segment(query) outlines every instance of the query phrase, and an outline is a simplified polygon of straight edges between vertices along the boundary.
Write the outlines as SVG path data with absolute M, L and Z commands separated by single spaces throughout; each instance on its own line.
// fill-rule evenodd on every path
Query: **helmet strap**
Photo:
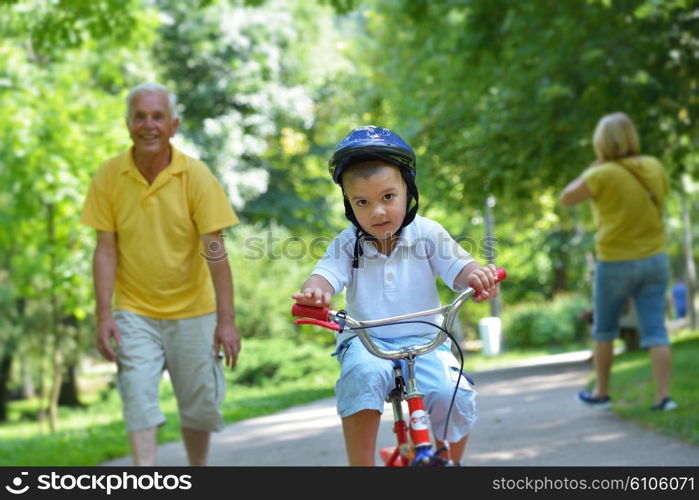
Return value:
M 357 269 L 359 266 L 359 257 L 363 255 L 363 249 L 361 244 L 361 240 L 364 239 L 368 241 L 377 240 L 376 238 L 367 233 L 362 229 L 356 225 L 355 230 L 355 242 L 353 255 L 352 266 L 353 269 Z
M 414 178 L 402 169 L 400 169 L 401 174 L 405 183 L 406 183 L 408 194 L 407 198 L 406 215 L 399 231 L 414 221 L 419 205 L 419 193 Z M 414 199 L 414 205 L 411 207 L 413 201 Z

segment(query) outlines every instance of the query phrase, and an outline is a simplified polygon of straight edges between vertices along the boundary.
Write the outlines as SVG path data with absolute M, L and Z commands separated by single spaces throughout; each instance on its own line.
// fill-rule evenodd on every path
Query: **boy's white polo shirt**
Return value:
M 415 220 L 403 229 L 394 249 L 389 256 L 381 254 L 370 241 L 362 240 L 363 255 L 359 259 L 359 269 L 352 269 L 352 261 L 356 239 L 354 226 L 350 225 L 333 240 L 312 272 L 328 280 L 336 294 L 346 288 L 346 309 L 349 315 L 358 320 L 369 320 L 411 313 L 439 307 L 440 303 L 435 280 L 438 275 L 453 290 L 456 276 L 473 258 L 449 234 L 439 223 L 416 214 Z M 380 338 L 390 338 L 414 335 L 426 335 L 436 332 L 435 328 L 422 324 L 406 324 L 371 328 L 368 333 Z M 442 318 L 439 314 L 418 319 L 441 325 Z M 338 336 L 338 343 L 354 334 L 349 331 Z

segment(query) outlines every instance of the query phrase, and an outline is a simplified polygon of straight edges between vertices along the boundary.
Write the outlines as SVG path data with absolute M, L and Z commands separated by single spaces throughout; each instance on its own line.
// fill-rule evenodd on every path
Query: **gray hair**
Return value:
M 155 83 L 143 83 L 131 88 L 126 99 L 126 118 L 128 122 L 131 112 L 132 102 L 135 95 L 141 93 L 161 93 L 166 95 L 170 112 L 173 120 L 178 118 L 177 107 L 177 99 L 174 93 L 173 93 L 163 85 Z

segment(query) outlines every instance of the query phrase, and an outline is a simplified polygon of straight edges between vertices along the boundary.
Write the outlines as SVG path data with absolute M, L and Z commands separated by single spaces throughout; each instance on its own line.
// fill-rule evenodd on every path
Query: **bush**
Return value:
M 243 340 L 243 349 L 236 369 L 233 373 L 233 388 L 238 384 L 242 385 L 263 387 L 272 384 L 279 384 L 309 377 L 333 381 L 339 373 L 339 366 L 335 357 L 330 356 L 334 348 L 298 338 L 294 339 L 287 338 L 273 339 L 252 339 Z
M 298 291 L 313 269 L 316 259 L 307 251 L 303 252 L 305 241 L 293 236 L 287 229 L 273 227 L 269 229 L 247 225 L 234 226 L 226 245 L 229 252 L 234 281 L 237 322 L 243 337 L 268 338 L 277 338 L 298 335 L 290 313 L 293 302 L 290 295 Z M 318 252 L 325 251 L 324 245 Z
M 543 303 L 524 303 L 502 310 L 503 330 L 507 345 L 511 348 L 525 348 L 563 346 L 583 342 L 588 339 L 588 328 L 586 322 L 580 318 L 581 313 L 590 307 L 588 299 L 578 295 L 558 295 L 551 302 Z

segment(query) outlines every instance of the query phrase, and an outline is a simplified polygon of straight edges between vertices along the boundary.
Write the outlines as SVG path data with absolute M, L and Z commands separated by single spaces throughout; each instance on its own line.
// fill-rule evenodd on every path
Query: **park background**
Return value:
M 511 275 L 500 296 L 505 352 L 486 360 L 478 351 L 478 321 L 493 314 L 490 304 L 467 304 L 459 321 L 469 371 L 514 357 L 584 348 L 590 345 L 589 325 L 580 317 L 588 309 L 595 248 L 590 204 L 565 209 L 557 201 L 561 189 L 593 161 L 591 134 L 601 115 L 623 109 L 639 127 L 643 152 L 660 157 L 672 181 L 665 214 L 673 277 L 684 277 L 693 296 L 696 280 L 691 238 L 697 229 L 699 78 L 699 2 L 687 0 L 443 0 L 124 0 L 4 0 L 0 1 L 0 431 L 0 465 L 92 465 L 128 452 L 112 365 L 101 361 L 96 351 L 91 270 L 94 232 L 78 223 L 89 180 L 101 163 L 130 146 L 124 118 L 127 89 L 146 80 L 163 83 L 177 94 L 183 121 L 174 144 L 207 163 L 224 185 L 242 221 L 225 235 L 235 282 L 238 323 L 244 338 L 239 367 L 231 373 L 223 412 L 228 423 L 330 395 L 337 372 L 329 335 L 292 325 L 290 294 L 297 290 L 332 237 L 346 226 L 340 193 L 327 174 L 327 160 L 338 140 L 354 127 L 372 124 L 394 129 L 417 151 L 421 214 L 440 221 L 481 262 L 491 257 Z M 689 373 L 699 356 L 695 311 L 674 332 L 673 396 L 684 403 L 678 412 L 652 421 L 633 415 L 650 403 L 650 369 L 643 353 L 630 353 L 614 368 L 621 415 L 699 445 L 698 396 Z M 160 442 L 178 439 L 177 413 L 171 389 L 164 378 L 162 393 L 168 424 L 159 431 Z M 491 220 L 494 240 L 487 240 L 486 221 Z M 443 300 L 451 295 L 442 285 Z

